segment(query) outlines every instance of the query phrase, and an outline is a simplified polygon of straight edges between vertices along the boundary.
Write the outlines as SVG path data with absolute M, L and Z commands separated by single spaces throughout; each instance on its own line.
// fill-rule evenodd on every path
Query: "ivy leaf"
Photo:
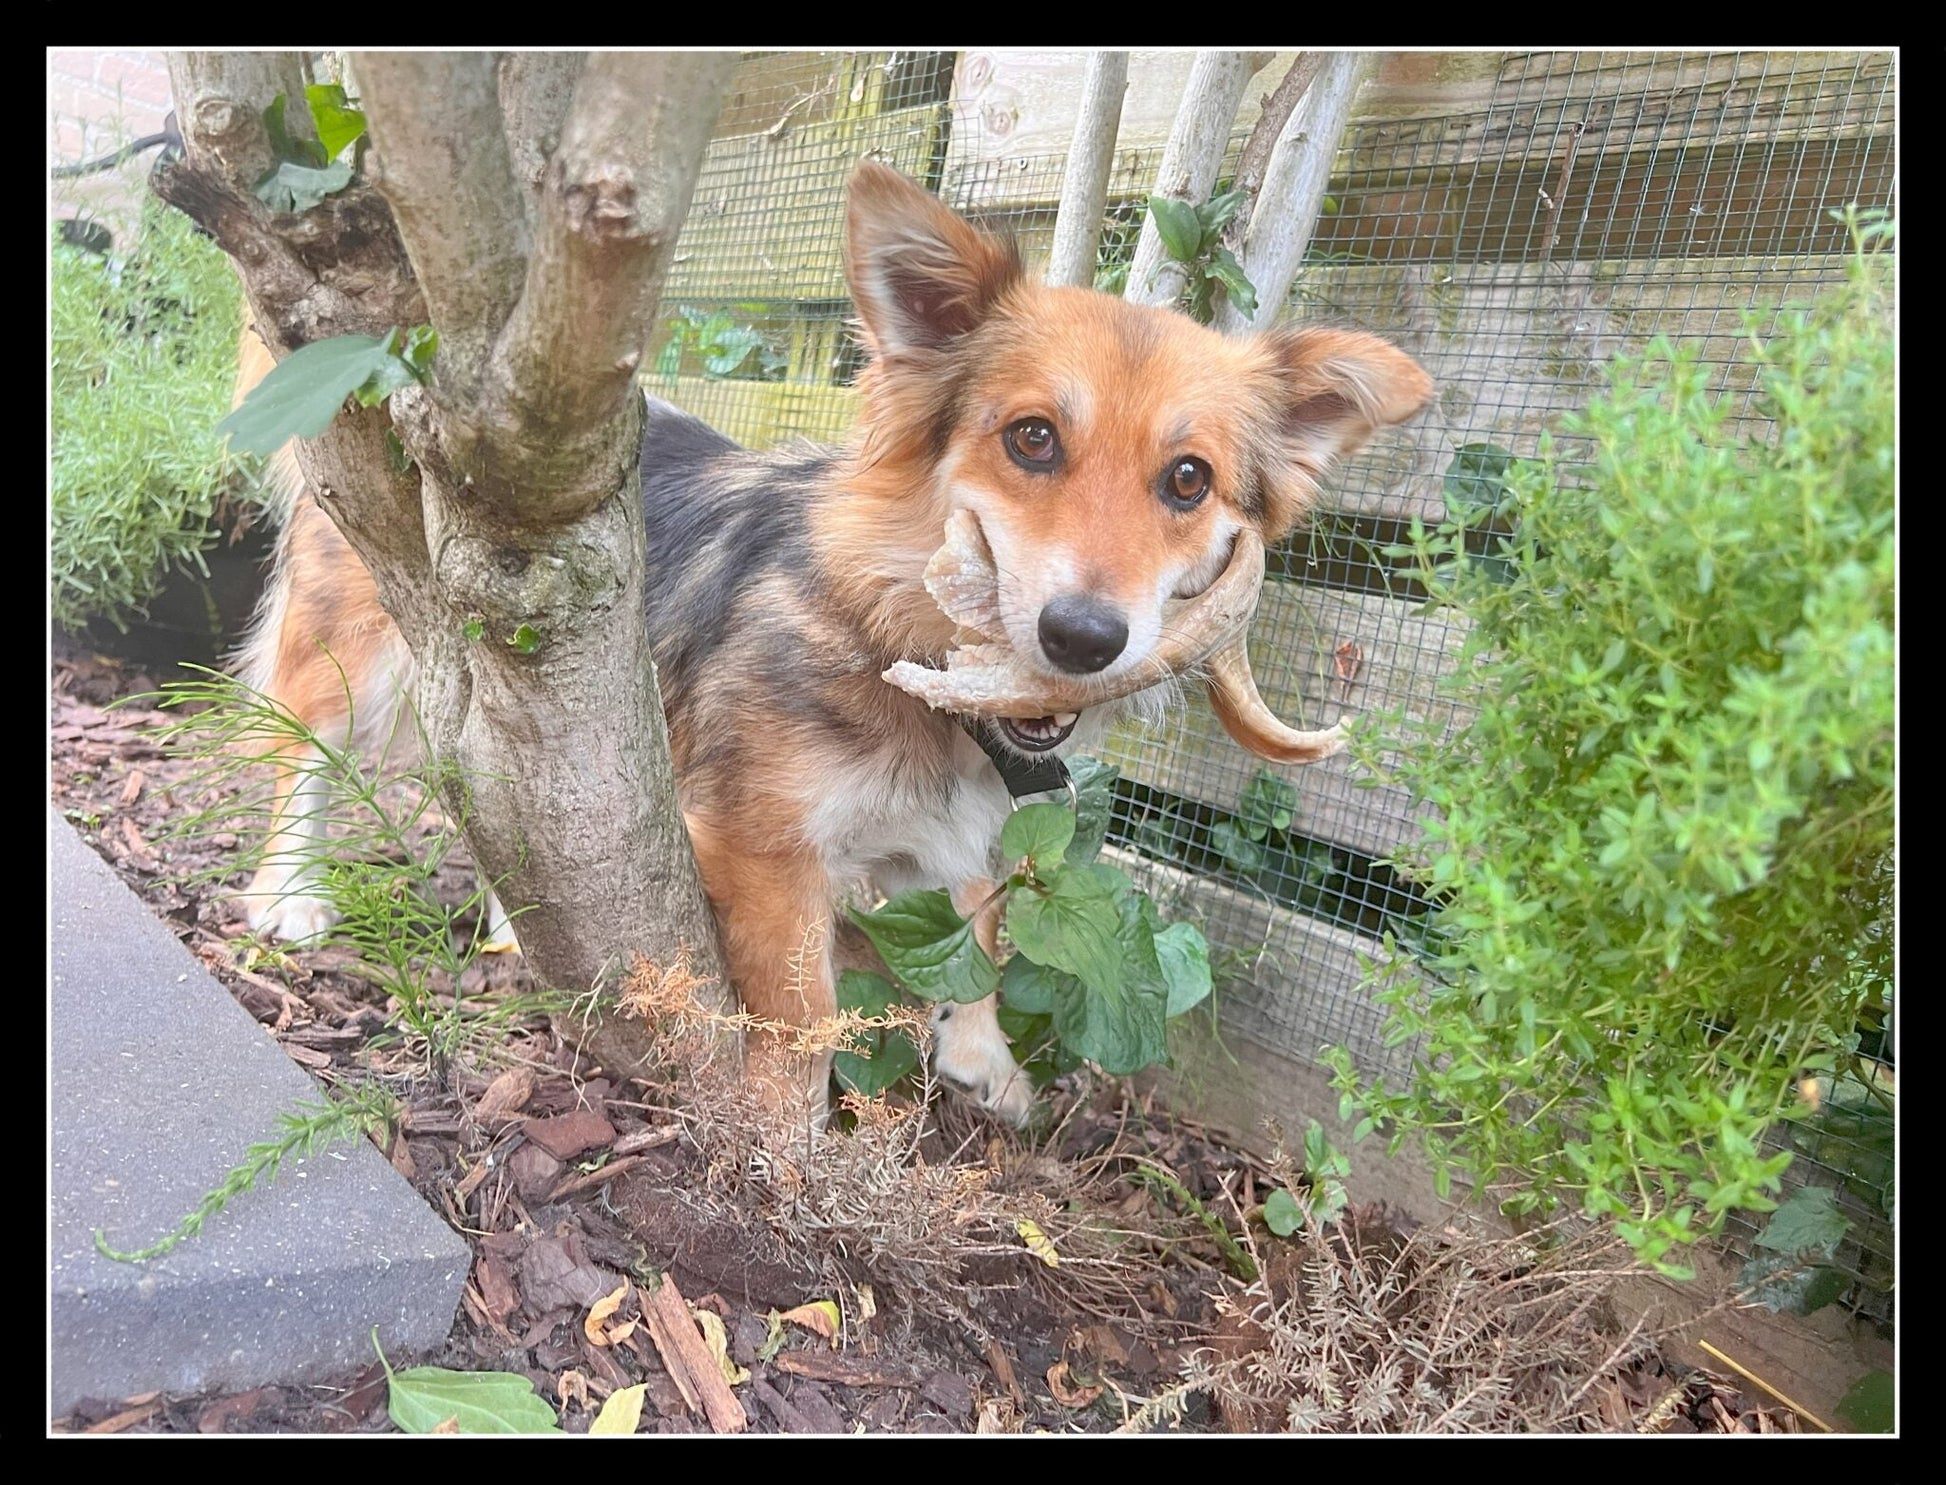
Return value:
M 1203 934 L 1193 923 L 1177 922 L 1152 935 L 1161 973 L 1167 988 L 1166 1016 L 1173 1019 L 1199 1004 L 1211 994 L 1212 977 L 1207 943 Z
M 1831 1257 L 1851 1225 L 1850 1219 L 1838 1208 L 1835 1194 L 1829 1187 L 1805 1186 L 1795 1191 L 1771 1216 L 1764 1229 L 1755 1240 L 1756 1247 L 1787 1255 L 1815 1254 L 1825 1258 Z
M 321 147 L 327 160 L 335 160 L 342 151 L 366 133 L 366 118 L 362 111 L 351 107 L 344 89 L 340 84 L 314 84 L 306 87 L 305 93 L 318 134 Z
M 1215 246 L 1222 231 L 1237 214 L 1247 199 L 1247 193 L 1238 188 L 1212 195 L 1197 211 L 1202 230 L 1201 248 L 1207 250 Z
M 1124 949 L 1118 938 L 1117 898 L 1128 890 L 1127 878 L 1113 868 L 1097 864 L 1083 867 L 1064 867 L 1048 877 L 1045 889 L 1019 889 L 1009 901 L 1007 927 L 1017 947 L 1036 963 L 1063 970 L 1097 987 L 1119 984 Z
M 1076 865 L 1092 864 L 1098 856 L 1112 818 L 1115 782 L 1121 777 L 1119 767 L 1088 756 L 1077 756 L 1069 760 L 1069 772 L 1076 791 L 1075 832 L 1063 859 Z
M 1456 518 L 1488 515 L 1497 510 L 1508 494 L 1506 476 L 1516 460 L 1512 452 L 1492 443 L 1468 443 L 1457 448 L 1442 480 L 1442 495 L 1449 514 Z
M 1251 840 L 1234 820 L 1225 819 L 1217 821 L 1210 829 L 1210 846 L 1232 867 L 1242 873 L 1259 870 L 1265 861 L 1262 846 Z
M 938 890 L 912 891 L 900 894 L 874 913 L 852 911 L 852 918 L 868 936 L 886 964 L 908 990 L 928 1001 L 948 1000 L 963 1003 L 980 1000 L 997 989 L 1001 973 L 975 939 L 970 924 L 959 917 L 947 893 Z
M 316 169 L 286 161 L 280 163 L 256 185 L 253 193 L 275 213 L 297 213 L 313 209 L 328 196 L 346 189 L 352 183 L 353 175 L 350 166 L 340 163 Z
M 869 1097 L 881 1093 L 918 1066 L 918 1052 L 907 1035 L 892 1028 L 875 1028 L 855 1034 L 851 1046 L 834 1052 L 833 1069 L 842 1087 Z M 900 1000 L 897 989 L 881 976 L 869 972 L 844 971 L 836 984 L 839 1009 L 854 1010 L 868 1017 L 881 1017 Z
M 1230 302 L 1245 316 L 1254 316 L 1257 309 L 1256 288 L 1231 250 L 1216 246 L 1203 270 L 1206 278 L 1221 284 Z
M 1857 1431 L 1865 1433 L 1890 1433 L 1894 1426 L 1894 1389 L 1892 1373 L 1881 1370 L 1866 1374 L 1853 1385 L 1838 1405 L 1838 1411 Z
M 292 437 L 315 438 L 325 430 L 346 399 L 394 359 L 389 349 L 392 338 L 349 335 L 318 341 L 297 349 L 274 368 L 237 409 L 217 424 L 217 432 L 229 434 L 232 449 L 266 455 L 273 453 Z
M 1806 1266 L 1798 1255 L 1783 1253 L 1759 1253 L 1744 1264 L 1739 1274 L 1739 1288 L 1748 1290 L 1750 1299 L 1763 1305 L 1772 1312 L 1806 1316 L 1842 1298 L 1850 1280 L 1839 1270 L 1823 1264 Z
M 1239 803 L 1239 818 L 1248 828 L 1252 839 L 1260 840 L 1264 830 L 1287 831 L 1292 822 L 1299 802 L 1298 789 L 1289 781 L 1279 777 L 1260 767 L 1242 792 Z
M 1149 207 L 1166 251 L 1178 262 L 1191 263 L 1197 256 L 1202 238 L 1202 224 L 1195 207 L 1188 203 L 1159 195 L 1152 195 L 1149 200 Z
M 288 100 L 287 94 L 278 93 L 262 114 L 274 157 L 279 161 L 321 169 L 329 164 L 331 158 L 317 141 L 293 135 L 288 128 L 285 117 Z
M 403 1433 L 427 1434 L 452 1420 L 461 1434 L 544 1434 L 561 1432 L 553 1408 L 537 1395 L 527 1377 L 507 1372 L 466 1373 L 428 1366 L 390 1372 L 388 1413 Z
M 1155 910 L 1145 897 L 1131 893 L 1115 902 L 1115 943 L 1121 954 L 1108 974 L 1084 974 L 1067 983 L 1056 981 L 1053 1012 L 1056 1033 L 1065 1048 L 1094 1062 L 1111 1075 L 1128 1075 L 1163 1060 L 1166 1054 L 1165 1016 L 1168 996 L 1156 954 L 1150 919 Z
M 1289 1191 L 1280 1188 L 1272 1192 L 1264 1203 L 1263 1214 L 1265 1224 L 1273 1234 L 1281 1238 L 1287 1238 L 1300 1229 L 1303 1223 L 1303 1209 Z
M 1038 868 L 1045 869 L 1059 864 L 1068 845 L 1076 833 L 1076 817 L 1066 806 L 1053 803 L 1038 803 L 1024 806 L 1011 814 L 1003 827 L 1000 840 L 1002 852 L 1009 861 L 1031 858 Z
M 1035 963 L 1024 953 L 1016 953 L 1008 962 L 1002 974 L 1001 993 L 1004 1004 L 1024 1015 L 1050 1015 L 1059 982 L 1074 978 L 1059 970 Z

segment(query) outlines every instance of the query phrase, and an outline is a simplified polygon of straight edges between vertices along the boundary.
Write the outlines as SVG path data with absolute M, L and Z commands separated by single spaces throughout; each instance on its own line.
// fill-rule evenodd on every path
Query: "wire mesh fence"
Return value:
M 1894 73 L 1886 53 L 1542 53 L 1505 55 L 1484 87 L 1455 89 L 1451 107 L 1359 119 L 1345 138 L 1320 225 L 1285 306 L 1288 320 L 1352 324 L 1390 336 L 1420 359 L 1440 386 L 1436 404 L 1408 429 L 1390 430 L 1337 473 L 1319 516 L 1274 554 L 1250 648 L 1264 698 L 1293 725 L 1321 726 L 1342 713 L 1399 707 L 1438 726 L 1463 723 L 1463 708 L 1438 693 L 1464 637 L 1452 621 L 1415 614 L 1416 587 L 1380 555 L 1415 516 L 1436 524 L 1449 479 L 1488 478 L 1588 400 L 1608 359 L 1660 336 L 1695 353 L 1740 421 L 1762 420 L 1736 352 L 1749 315 L 1807 299 L 1842 277 L 1850 241 L 1832 209 L 1893 205 Z M 757 53 L 746 58 L 707 159 L 668 285 L 649 386 L 748 444 L 840 436 L 853 415 L 857 356 L 842 275 L 843 185 L 853 163 L 869 154 L 906 171 L 981 225 L 1013 234 L 1031 266 L 1048 256 L 1065 155 L 953 152 L 952 53 Z M 1383 862 L 1412 833 L 1413 801 L 1397 789 L 1362 787 L 1347 760 L 1296 770 L 1262 766 L 1231 743 L 1201 701 L 1159 733 L 1123 732 L 1110 750 L 1122 774 L 1111 841 L 1168 911 L 1203 923 L 1219 976 L 1223 1031 L 1306 1061 L 1335 1042 L 1366 1068 L 1404 1072 L 1415 1048 L 1386 1045 L 1358 965 L 1380 934 L 1425 913 L 1426 903 Z M 1789 1179 L 1836 1187 L 1855 1221 L 1839 1262 L 1856 1280 L 1854 1302 L 1879 1319 L 1890 1315 L 1890 1121 L 1867 1109 L 1794 1130 L 1800 1154 Z M 1128 262 L 1159 164 L 1160 144 L 1124 149 L 1114 159 L 1099 264 L 1108 277 Z

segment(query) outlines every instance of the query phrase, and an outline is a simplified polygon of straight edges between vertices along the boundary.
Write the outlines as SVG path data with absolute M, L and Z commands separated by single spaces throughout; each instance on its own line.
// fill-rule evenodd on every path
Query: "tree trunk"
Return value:
M 297 453 L 308 483 L 363 560 L 418 663 L 415 703 L 431 750 L 465 779 L 450 798 L 481 871 L 502 885 L 530 965 L 542 983 L 577 995 L 614 985 L 636 952 L 665 965 L 682 949 L 729 1003 L 715 932 L 677 802 L 644 614 L 645 541 L 638 489 L 642 402 L 634 377 L 734 55 L 633 53 L 522 61 L 485 54 L 363 53 L 354 60 L 372 140 L 365 179 L 302 214 L 275 215 L 250 193 L 270 158 L 261 114 L 276 92 L 297 93 L 295 59 L 177 52 L 170 69 L 188 153 L 157 188 L 210 230 L 238 263 L 260 330 L 279 355 L 318 338 L 431 322 L 441 335 L 432 386 L 404 388 L 377 409 L 348 408 Z M 618 1076 L 638 1070 L 647 1046 L 639 1028 L 615 1018 L 578 1018 L 566 1029 Z M 386 449 L 390 433 L 414 462 L 400 475 Z M 507 642 L 524 626 L 539 638 L 529 654 Z
M 1278 317 L 1314 230 L 1338 149 L 1348 125 L 1358 90 L 1377 58 L 1370 53 L 1332 53 L 1286 122 L 1273 149 L 1237 257 L 1256 290 L 1256 313 L 1246 317 L 1227 299 L 1215 316 L 1215 327 L 1229 334 L 1269 326 Z
M 1090 56 L 1056 219 L 1053 245 L 1045 280 L 1049 285 L 1089 287 L 1093 285 L 1108 182 L 1127 82 L 1128 52 L 1096 52 Z
M 1265 64 L 1271 54 L 1205 51 L 1197 54 L 1159 168 L 1155 194 L 1196 204 L 1206 201 L 1217 179 L 1247 80 Z M 1185 266 L 1168 257 L 1152 216 L 1145 222 L 1130 269 L 1124 297 L 1133 303 L 1169 306 L 1178 300 L 1188 279 Z

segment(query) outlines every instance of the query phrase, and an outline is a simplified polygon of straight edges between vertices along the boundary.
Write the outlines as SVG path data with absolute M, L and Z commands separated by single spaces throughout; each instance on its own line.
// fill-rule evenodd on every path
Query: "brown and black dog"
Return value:
M 845 445 L 748 452 L 672 406 L 650 400 L 641 471 L 649 550 L 648 617 L 683 806 L 741 1003 L 759 1017 L 801 1026 L 835 1011 L 827 922 L 844 896 L 865 880 L 885 892 L 944 885 L 966 913 L 983 899 L 1011 798 L 988 750 L 1028 757 L 1092 750 L 1127 707 L 1160 709 L 1177 691 L 1170 682 L 1080 713 L 975 722 L 935 711 L 880 678 L 899 659 L 938 664 L 956 636 L 922 580 L 953 511 L 972 510 L 992 551 L 1007 642 L 1052 679 L 1139 669 L 1163 636 L 1164 602 L 1208 587 L 1246 527 L 1271 544 L 1307 514 L 1330 462 L 1423 408 L 1432 382 L 1409 356 L 1371 335 L 1338 329 L 1284 329 L 1229 339 L 1173 311 L 1030 281 L 1012 245 L 974 228 L 896 172 L 868 161 L 850 183 L 845 266 L 871 360 L 859 379 L 863 410 Z M 397 718 L 413 662 L 357 559 L 316 504 L 296 501 L 281 537 L 275 576 L 240 673 L 328 739 L 347 738 L 347 687 L 362 751 L 381 749 Z M 1030 1096 L 988 1001 L 936 1012 L 936 1067 L 1004 1117 L 1022 1118 Z M 275 849 L 247 896 L 253 925 L 289 939 L 319 933 L 332 919 L 297 854 Z M 321 835 L 324 804 L 310 773 L 288 768 L 282 831 L 299 846 Z M 817 974 L 801 966 L 804 944 L 822 944 Z

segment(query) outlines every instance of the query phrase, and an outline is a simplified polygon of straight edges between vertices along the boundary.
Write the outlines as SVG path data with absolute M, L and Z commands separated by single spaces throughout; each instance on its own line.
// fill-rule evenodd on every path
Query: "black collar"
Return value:
M 1070 780 L 1064 761 L 1052 752 L 1034 760 L 1026 758 L 1004 745 L 996 728 L 986 719 L 961 715 L 955 719 L 986 754 L 1013 797 L 1017 799 L 1027 795 L 1062 790 L 1068 787 Z

